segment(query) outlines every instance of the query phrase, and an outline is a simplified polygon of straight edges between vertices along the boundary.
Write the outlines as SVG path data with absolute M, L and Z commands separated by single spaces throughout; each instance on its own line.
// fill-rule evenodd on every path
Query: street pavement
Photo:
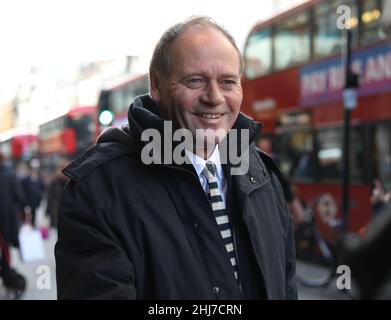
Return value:
M 44 245 L 45 256 L 42 260 L 27 262 L 22 261 L 19 250 L 12 248 L 11 251 L 11 255 L 12 267 L 25 277 L 27 281 L 27 285 L 25 293 L 21 298 L 23 300 L 56 300 L 57 296 L 56 292 L 55 269 L 54 246 L 57 239 L 57 233 L 55 229 L 51 229 L 49 232 L 49 237 L 43 241 Z M 0 287 L 0 299 L 8 299 L 5 291 L 3 287 Z
M 45 254 L 43 259 L 27 262 L 23 261 L 19 250 L 15 248 L 10 248 L 11 258 L 11 266 L 26 278 L 26 290 L 20 299 L 25 300 L 57 300 L 56 288 L 55 267 L 54 247 L 57 240 L 57 230 L 52 228 L 49 231 L 48 238 L 43 240 L 43 245 Z M 40 226 L 45 223 L 44 210 L 47 204 L 43 201 L 37 210 L 36 217 L 36 224 Z M 0 281 L 0 300 L 10 299 Z
M 303 286 L 299 280 L 298 282 L 298 296 L 299 300 L 350 300 L 357 294 L 352 285 L 351 291 L 338 289 L 337 282 L 338 276 L 335 269 L 335 277 L 332 277 L 331 281 L 324 286 L 318 287 L 312 287 L 314 288 Z M 329 273 L 330 273 L 330 269 L 322 266 L 312 264 L 301 260 L 297 260 L 296 268 L 298 277 L 300 276 L 305 277 L 311 279 L 318 279 Z

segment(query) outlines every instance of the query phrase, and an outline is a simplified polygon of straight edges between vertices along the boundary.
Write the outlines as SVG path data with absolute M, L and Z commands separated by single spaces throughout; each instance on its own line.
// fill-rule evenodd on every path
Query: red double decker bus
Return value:
M 342 31 L 338 27 L 338 6 L 345 5 L 345 22 L 353 31 L 353 69 L 359 73 L 358 106 L 351 112 L 350 163 L 350 212 L 348 224 L 349 231 L 358 232 L 372 219 L 373 212 L 370 200 L 374 180 L 379 179 L 384 189 L 391 190 L 391 43 L 382 25 L 383 0 L 347 0 L 343 1 L 309 1 L 254 27 L 247 38 L 244 50 L 245 68 L 242 83 L 244 92 L 243 111 L 264 124 L 263 135 L 271 138 L 273 142 L 273 152 L 278 155 L 281 169 L 293 182 L 299 196 L 305 203 L 316 203 L 316 224 L 327 240 L 333 241 L 330 223 L 341 217 L 343 133 L 343 106 L 342 93 L 344 85 L 344 70 L 341 60 L 341 52 L 343 45 Z
M 127 123 L 127 112 L 130 104 L 136 96 L 147 94 L 149 91 L 149 79 L 148 74 L 143 74 L 139 75 L 132 75 L 105 87 L 100 93 L 98 103 L 98 116 L 100 128 L 100 132 L 110 126 L 120 126 Z
M 74 106 L 67 113 L 61 116 L 40 125 L 38 134 L 39 140 L 39 157 L 44 168 L 53 169 L 61 158 L 66 158 L 72 160 L 79 156 L 88 148 L 93 145 L 96 139 L 97 135 L 96 125 L 97 121 L 97 111 L 96 106 Z
M 20 161 L 29 161 L 36 156 L 37 150 L 37 131 L 29 128 L 14 128 L 1 133 L 0 134 L 0 150 L 10 162 L 13 167 Z

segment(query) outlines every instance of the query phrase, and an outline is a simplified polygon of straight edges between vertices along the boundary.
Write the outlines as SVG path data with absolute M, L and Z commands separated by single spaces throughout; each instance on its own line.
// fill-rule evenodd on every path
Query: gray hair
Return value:
M 230 33 L 211 18 L 206 16 L 193 16 L 184 21 L 176 24 L 166 30 L 155 47 L 150 65 L 150 74 L 153 70 L 163 77 L 168 78 L 170 74 L 171 62 L 170 58 L 172 45 L 175 41 L 185 30 L 194 25 L 209 26 L 221 32 L 231 43 L 237 52 L 239 60 L 239 72 L 242 73 L 243 69 L 243 60 L 242 55 L 236 44 L 235 40 Z

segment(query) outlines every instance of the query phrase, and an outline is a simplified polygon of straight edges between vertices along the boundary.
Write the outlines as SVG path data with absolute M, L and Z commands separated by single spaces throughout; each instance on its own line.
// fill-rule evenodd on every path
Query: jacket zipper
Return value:
M 238 286 L 240 294 L 240 297 L 243 298 L 242 293 L 243 295 L 242 288 L 240 274 L 239 259 L 237 245 L 236 237 L 236 233 L 234 228 L 232 225 L 232 230 L 233 244 L 234 254 L 236 261 L 238 272 Z

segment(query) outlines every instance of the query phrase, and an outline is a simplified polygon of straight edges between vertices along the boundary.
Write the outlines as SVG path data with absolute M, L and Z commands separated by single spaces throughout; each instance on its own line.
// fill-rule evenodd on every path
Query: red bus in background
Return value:
M 61 158 L 65 158 L 72 160 L 78 157 L 88 148 L 94 145 L 97 136 L 96 125 L 97 117 L 96 110 L 96 106 L 75 106 L 66 114 L 40 125 L 38 134 L 39 140 L 39 157 L 44 168 L 53 169 Z
M 38 140 L 36 131 L 30 129 L 16 128 L 0 133 L 0 150 L 8 160 L 14 166 L 21 161 L 29 161 L 36 156 L 37 150 L 37 144 Z
M 127 123 L 127 112 L 130 105 L 136 96 L 137 96 L 149 93 L 149 79 L 148 74 L 143 74 L 141 75 L 135 75 L 129 76 L 113 84 L 108 86 L 101 90 L 98 102 L 98 109 L 99 131 L 101 132 L 106 128 L 110 126 L 121 126 Z
M 358 105 L 351 113 L 350 198 L 351 205 L 348 225 L 349 231 L 358 232 L 369 223 L 373 215 L 370 198 L 375 178 L 379 179 L 384 189 L 391 190 L 391 44 L 382 25 L 383 1 L 379 0 L 345 1 L 309 1 L 270 20 L 256 25 L 249 34 L 244 50 L 245 69 L 242 81 L 244 96 L 242 111 L 264 124 L 261 136 L 269 136 L 273 143 L 273 152 L 278 155 L 280 167 L 285 174 L 290 177 L 300 198 L 308 204 L 314 204 L 315 223 L 328 241 L 333 242 L 332 222 L 341 217 L 343 125 L 343 109 L 342 92 L 344 84 L 344 70 L 341 62 L 342 32 L 337 27 L 337 6 L 343 4 L 350 8 L 351 15 L 347 22 L 353 31 L 353 69 L 360 74 L 360 86 L 358 92 Z

